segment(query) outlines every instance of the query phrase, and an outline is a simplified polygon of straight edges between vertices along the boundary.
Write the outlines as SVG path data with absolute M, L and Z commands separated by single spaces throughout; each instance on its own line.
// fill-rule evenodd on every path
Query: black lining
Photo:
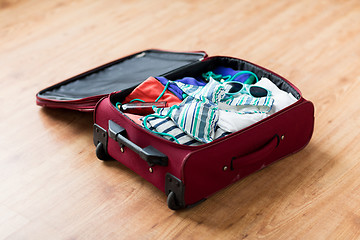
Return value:
M 200 60 L 206 55 L 204 52 L 172 52 L 157 50 L 146 50 L 112 62 L 86 72 L 59 83 L 52 86 L 39 92 L 38 97 L 46 99 L 61 100 L 76 100 L 88 97 L 104 95 L 117 91 L 134 87 L 150 76 L 158 76 L 178 68 Z
M 296 99 L 300 99 L 301 95 L 291 85 L 285 81 L 285 79 L 263 68 L 246 61 L 234 58 L 228 57 L 213 57 L 200 62 L 195 63 L 190 66 L 186 66 L 163 75 L 170 80 L 174 80 L 179 79 L 185 77 L 197 77 L 202 75 L 200 74 L 210 71 L 219 66 L 229 67 L 235 70 L 244 70 L 254 72 L 259 78 L 264 77 L 268 78 L 271 81 L 278 87 L 283 90 L 292 94 Z
M 165 74 L 163 76 L 170 80 L 176 80 L 185 77 L 199 77 L 203 73 L 210 71 L 219 66 L 230 67 L 236 70 L 245 70 L 254 72 L 259 78 L 266 77 L 282 90 L 292 94 L 296 99 L 300 99 L 301 97 L 300 93 L 295 90 L 285 79 L 263 68 L 255 65 L 246 61 L 234 58 L 228 57 L 212 57 L 200 62 L 196 62 L 190 65 L 179 68 Z M 118 102 L 122 102 L 125 98 L 130 93 L 133 88 L 120 92 L 111 96 L 111 101 L 114 105 Z

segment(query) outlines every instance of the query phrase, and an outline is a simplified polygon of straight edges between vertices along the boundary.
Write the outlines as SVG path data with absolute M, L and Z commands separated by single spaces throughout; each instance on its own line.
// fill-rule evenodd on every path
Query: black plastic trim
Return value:
M 103 128 L 96 124 L 94 124 L 93 131 L 93 142 L 96 147 L 96 155 L 98 158 L 99 159 L 104 161 L 111 160 L 113 159 L 108 155 L 107 151 L 108 137 L 107 131 Z
M 168 164 L 168 157 L 164 154 L 152 146 L 150 145 L 146 147 L 142 148 L 127 138 L 125 128 L 122 127 L 114 122 L 110 120 L 109 121 L 109 126 L 108 133 L 110 138 L 118 142 L 121 147 L 127 146 L 125 147 L 127 147 L 136 153 L 149 164 L 149 166 L 159 165 L 160 166 L 167 166 Z
M 184 193 L 185 187 L 181 180 L 169 173 L 166 174 L 165 185 L 165 192 L 168 197 L 167 199 L 168 207 L 173 210 L 177 210 L 180 209 L 185 208 L 186 205 L 184 199 Z

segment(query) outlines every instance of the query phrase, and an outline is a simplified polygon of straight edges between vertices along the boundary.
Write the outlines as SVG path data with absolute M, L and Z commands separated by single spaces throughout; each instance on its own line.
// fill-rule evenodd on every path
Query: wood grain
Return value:
M 0 0 L 0 107 L 1 111 L 0 160 L 0 239 L 266 239 L 360 239 L 360 94 L 360 2 L 356 0 L 342 1 L 332 0 L 312 1 L 308 0 L 292 1 L 249 0 L 233 1 L 165 1 L 63 0 L 46 1 L 36 0 Z M 270 69 L 291 80 L 315 106 L 315 128 L 312 140 L 305 149 L 270 166 L 219 192 L 200 205 L 191 209 L 175 212 L 168 209 L 163 193 L 117 162 L 104 163 L 97 160 L 92 142 L 92 115 L 65 110 L 43 109 L 35 105 L 35 95 L 39 90 L 82 72 L 123 56 L 149 48 L 155 48 L 184 51 L 189 50 L 205 50 L 210 55 L 227 55 L 249 60 Z

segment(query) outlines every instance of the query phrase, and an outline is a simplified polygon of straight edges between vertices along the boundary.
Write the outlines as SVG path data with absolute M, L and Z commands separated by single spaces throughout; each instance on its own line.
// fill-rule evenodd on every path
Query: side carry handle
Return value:
M 131 141 L 127 138 L 126 137 L 126 132 L 125 128 L 122 127 L 114 122 L 110 120 L 109 119 L 109 124 L 108 133 L 110 138 L 118 142 L 121 147 L 125 146 L 127 147 L 136 153 L 143 159 L 151 166 L 158 165 L 163 166 L 167 166 L 168 164 L 168 157 L 150 145 L 144 148 L 142 148 L 137 145 Z
M 250 165 L 262 160 L 268 156 L 276 149 L 279 144 L 280 139 L 278 135 L 276 134 L 273 138 L 264 145 L 255 151 L 251 153 L 237 157 L 233 157 L 231 161 L 231 170 L 238 169 L 242 167 Z

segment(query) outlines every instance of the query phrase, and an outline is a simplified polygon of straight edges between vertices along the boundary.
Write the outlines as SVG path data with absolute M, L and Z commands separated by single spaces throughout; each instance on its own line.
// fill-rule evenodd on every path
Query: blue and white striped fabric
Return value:
M 201 145 L 202 143 L 193 138 L 180 129 L 169 117 L 163 118 L 154 117 L 151 117 L 147 118 L 147 123 L 149 127 L 149 130 L 153 131 L 158 132 L 169 134 L 170 135 L 163 135 L 161 136 L 168 140 L 173 141 L 177 140 L 179 144 L 187 145 L 190 146 L 194 146 Z
M 179 106 L 179 108 L 173 109 L 170 115 L 171 120 L 183 131 L 192 137 L 199 141 L 206 143 L 210 142 L 214 140 L 215 132 L 215 128 L 217 124 L 219 116 L 218 110 L 217 106 L 208 103 L 204 103 L 200 101 L 195 100 L 191 97 L 187 97 Z M 161 116 L 165 116 L 168 114 L 169 108 L 155 108 L 155 113 Z
M 249 95 L 243 94 L 233 98 L 223 100 L 218 104 L 219 108 L 219 109 L 231 111 L 235 112 L 239 114 L 243 114 L 264 113 L 268 113 L 271 109 L 273 105 L 274 101 L 274 99 L 270 96 L 258 98 L 255 98 Z
M 222 84 L 210 78 L 209 83 L 204 86 L 197 86 L 184 84 L 180 82 L 173 82 L 187 95 L 177 108 L 158 108 L 154 107 L 155 115 L 147 118 L 146 122 L 151 126 L 150 130 L 161 132 L 172 135 L 176 139 L 182 144 L 191 145 L 197 145 L 200 143 L 208 143 L 219 137 L 229 134 L 217 126 L 219 118 L 219 109 L 227 111 L 232 111 L 241 114 L 266 113 L 271 110 L 274 100 L 269 96 L 261 98 L 255 98 L 250 95 L 242 94 L 236 97 L 229 98 L 226 94 L 225 89 Z M 170 136 L 163 136 L 168 139 L 174 141 Z M 160 117 L 158 119 L 156 115 Z
M 173 109 L 169 115 L 169 112 L 169 108 L 154 108 L 156 114 L 163 116 L 170 115 L 170 117 L 180 129 L 198 141 L 206 143 L 213 141 L 215 138 L 215 128 L 216 128 L 219 116 L 218 107 L 216 103 L 220 101 L 225 95 L 224 87 L 220 84 L 213 80 L 203 87 L 187 85 L 180 83 L 177 84 L 188 96 L 179 104 L 179 108 Z
M 150 125 L 149 130 L 156 132 L 166 133 L 170 135 L 162 135 L 162 137 L 168 140 L 173 142 L 177 140 L 179 144 L 191 146 L 195 146 L 202 145 L 203 143 L 193 138 L 180 129 L 169 117 L 162 119 L 163 118 L 153 117 L 149 117 L 146 121 L 146 122 L 149 127 Z M 215 139 L 221 138 L 226 136 L 230 134 L 230 132 L 227 132 L 217 126 L 215 134 Z

